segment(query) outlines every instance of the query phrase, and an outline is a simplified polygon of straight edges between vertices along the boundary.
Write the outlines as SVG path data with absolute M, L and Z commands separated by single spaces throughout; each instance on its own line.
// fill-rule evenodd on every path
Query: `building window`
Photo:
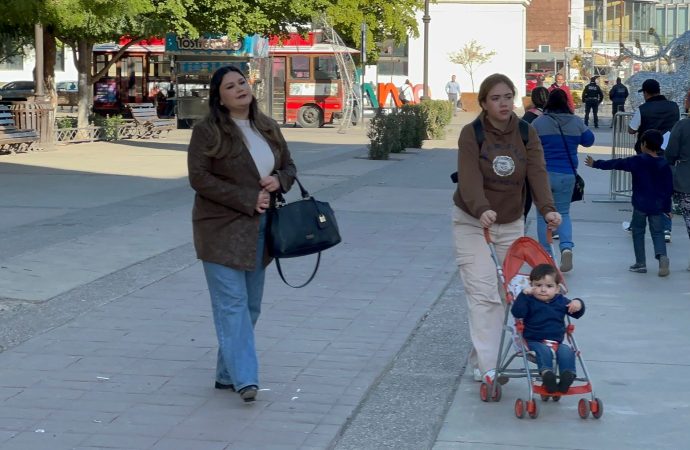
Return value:
M 0 62 L 0 70 L 11 71 L 17 70 L 19 71 L 23 70 L 23 55 L 14 55 L 16 56 L 9 57 Z
M 393 40 L 389 39 L 382 42 L 379 47 L 380 49 L 379 59 L 377 65 L 377 72 L 379 76 L 408 76 L 408 41 L 397 45 Z
M 65 71 L 65 48 L 63 47 L 58 46 L 56 49 L 56 58 L 54 70 L 56 71 L 63 72 Z

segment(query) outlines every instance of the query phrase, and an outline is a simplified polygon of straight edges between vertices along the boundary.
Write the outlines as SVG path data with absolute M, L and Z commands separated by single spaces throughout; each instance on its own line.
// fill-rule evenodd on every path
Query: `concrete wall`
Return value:
M 19 81 L 28 81 L 33 80 L 33 72 L 35 64 L 35 53 L 33 48 L 27 49 L 23 64 L 23 70 L 4 70 L 0 69 L 0 82 Z M 64 53 L 65 60 L 64 67 L 65 71 L 58 71 L 56 67 L 55 76 L 56 82 L 63 81 L 77 81 L 77 71 L 74 62 L 73 52 L 71 48 L 65 48 Z
M 481 83 L 486 76 L 497 72 L 504 73 L 512 79 L 518 89 L 518 96 L 525 95 L 525 78 L 524 74 L 526 34 L 525 29 L 527 0 L 483 1 L 449 1 L 439 0 L 436 4 L 430 4 L 429 45 L 429 64 L 428 68 L 431 97 L 435 99 L 446 99 L 445 86 L 451 75 L 455 74 L 463 92 L 472 91 L 469 75 L 458 65 L 452 64 L 448 59 L 448 54 L 461 49 L 465 44 L 474 39 L 488 51 L 493 50 L 497 53 L 491 60 L 477 69 L 474 74 L 474 90 L 478 91 Z M 418 15 L 420 38 L 409 38 L 409 75 L 393 77 L 393 83 L 399 86 L 408 78 L 415 84 L 423 84 L 423 10 Z M 369 66 L 364 80 L 368 82 L 376 82 L 376 66 Z M 386 77 L 380 82 L 389 82 L 391 77 Z

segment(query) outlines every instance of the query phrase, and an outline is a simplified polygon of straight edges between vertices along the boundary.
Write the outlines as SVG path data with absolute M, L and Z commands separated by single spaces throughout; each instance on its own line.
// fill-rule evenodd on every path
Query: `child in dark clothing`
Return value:
M 671 200 L 673 192 L 673 180 L 671 168 L 665 158 L 660 155 L 664 136 L 657 130 L 650 129 L 644 132 L 640 139 L 641 145 L 641 153 L 632 157 L 607 160 L 593 160 L 592 156 L 587 156 L 585 162 L 587 166 L 605 170 L 620 170 L 632 172 L 632 194 L 633 216 L 630 225 L 633 237 L 633 243 L 636 262 L 628 269 L 633 272 L 647 273 L 644 238 L 646 225 L 648 221 L 656 258 L 659 262 L 658 276 L 664 277 L 669 275 L 669 259 L 667 255 L 664 234 L 664 216 L 671 217 Z
M 518 319 L 522 319 L 524 324 L 523 336 L 529 349 L 535 352 L 538 369 L 547 392 L 552 393 L 557 392 L 566 393 L 576 377 L 575 354 L 571 347 L 563 343 L 565 332 L 565 315 L 575 318 L 581 317 L 585 311 L 583 300 L 576 298 L 571 300 L 560 294 L 559 274 L 556 268 L 549 264 L 539 264 L 530 273 L 530 287 L 519 294 L 511 309 L 513 316 Z M 560 381 L 557 380 L 553 365 L 552 348 L 555 353 L 560 375 Z

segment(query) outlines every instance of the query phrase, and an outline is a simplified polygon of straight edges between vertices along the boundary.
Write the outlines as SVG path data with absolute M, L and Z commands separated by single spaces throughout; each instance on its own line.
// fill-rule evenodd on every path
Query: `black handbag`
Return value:
M 301 192 L 301 199 L 287 204 L 280 193 L 271 196 L 271 205 L 268 211 L 268 226 L 267 241 L 269 255 L 276 259 L 276 265 L 280 276 L 284 283 L 294 288 L 302 288 L 311 282 L 317 272 L 320 262 L 321 252 L 336 245 L 341 242 L 341 238 L 333 210 L 327 202 L 321 202 L 310 196 L 299 180 L 295 178 Z M 291 258 L 318 253 L 315 268 L 307 281 L 300 285 L 294 286 L 287 282 L 283 274 L 279 258 Z
M 569 152 L 567 144 L 561 127 L 557 120 L 552 118 L 556 123 L 557 125 L 564 144 L 564 148 L 568 156 L 568 160 L 575 175 L 575 183 L 572 194 L 571 198 L 571 202 L 582 201 L 584 197 L 585 182 L 583 178 L 578 174 L 575 168 Z

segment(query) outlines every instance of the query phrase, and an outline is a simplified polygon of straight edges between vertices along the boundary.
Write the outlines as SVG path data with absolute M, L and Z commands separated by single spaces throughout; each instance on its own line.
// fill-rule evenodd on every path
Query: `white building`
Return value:
M 24 56 L 17 56 L 0 63 L 0 82 L 4 83 L 12 81 L 33 81 L 33 71 L 36 63 L 35 56 L 35 51 L 32 47 L 26 49 Z M 56 82 L 65 81 L 75 81 L 78 79 L 72 49 L 68 47 L 62 48 L 58 47 L 56 56 L 55 75 Z
M 525 95 L 526 8 L 532 0 L 439 0 L 429 5 L 430 16 L 429 33 L 428 78 L 432 99 L 446 99 L 445 85 L 450 79 L 451 75 L 455 74 L 463 92 L 472 92 L 470 77 L 461 66 L 449 62 L 449 53 L 458 51 L 474 39 L 487 51 L 496 51 L 495 56 L 488 62 L 476 69 L 474 73 L 474 92 L 478 91 L 481 83 L 488 75 L 499 72 L 507 75 L 516 85 L 518 98 Z M 400 87 L 408 77 L 414 85 L 423 83 L 424 37 L 423 10 L 418 15 L 420 38 L 410 38 L 407 45 L 384 47 L 384 52 L 378 66 L 366 66 L 365 82 L 391 82 Z

